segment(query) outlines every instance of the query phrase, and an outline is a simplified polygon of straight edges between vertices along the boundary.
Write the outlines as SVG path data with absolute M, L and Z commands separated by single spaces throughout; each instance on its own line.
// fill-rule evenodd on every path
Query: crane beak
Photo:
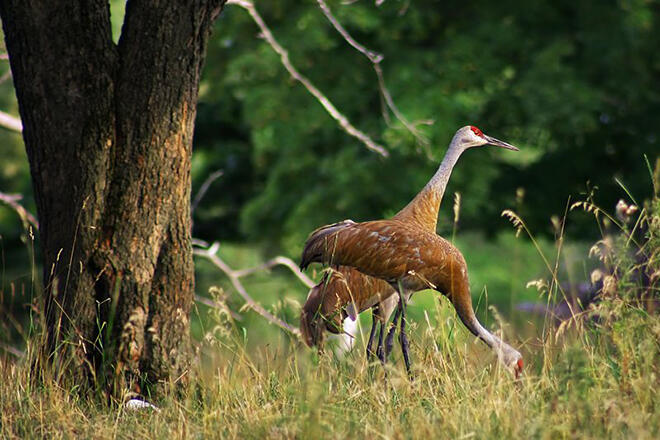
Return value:
M 520 150 L 516 147 L 510 144 L 484 134 L 483 137 L 487 140 L 487 144 L 504 148 L 515 151 L 519 151 Z

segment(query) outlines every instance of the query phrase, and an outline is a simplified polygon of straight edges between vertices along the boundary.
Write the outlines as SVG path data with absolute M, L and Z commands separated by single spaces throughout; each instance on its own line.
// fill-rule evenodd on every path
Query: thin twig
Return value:
M 211 299 L 195 294 L 194 298 L 196 302 L 198 302 L 209 307 L 220 309 L 227 309 L 233 319 L 239 322 L 243 320 L 242 316 L 219 303 Z
M 319 102 L 326 110 L 338 123 L 344 131 L 358 139 L 370 150 L 374 151 L 384 157 L 389 155 L 388 151 L 383 147 L 372 140 L 369 136 L 352 125 L 348 119 L 341 113 L 337 109 L 327 97 L 292 65 L 287 51 L 279 44 L 266 24 L 255 8 L 253 2 L 248 0 L 228 0 L 226 4 L 233 4 L 241 7 L 247 11 L 259 28 L 265 40 L 280 57 L 282 63 L 291 76 L 302 84 Z
M 7 194 L 0 191 L 0 201 L 3 202 L 12 208 L 19 216 L 25 225 L 30 224 L 38 230 L 39 228 L 38 222 L 34 215 L 27 211 L 19 202 L 22 198 L 22 195 L 18 194 Z
M 370 50 L 353 39 L 348 32 L 334 16 L 324 0 L 317 0 L 320 8 L 326 17 L 345 40 L 348 43 L 357 50 L 366 56 L 372 63 L 377 64 L 381 62 L 384 58 L 382 54 Z
M 313 287 L 315 284 L 309 277 L 300 270 L 297 264 L 287 257 L 281 256 L 277 256 L 258 266 L 252 268 L 237 270 L 235 273 L 237 277 L 245 276 L 255 272 L 270 268 L 277 265 L 281 265 L 286 267 L 304 284 L 309 288 Z
M 254 273 L 260 271 L 271 268 L 278 265 L 284 266 L 288 268 L 306 287 L 311 288 L 315 285 L 314 281 L 309 278 L 306 274 L 301 271 L 296 263 L 288 257 L 281 256 L 277 256 L 257 266 L 250 268 L 235 270 L 235 275 L 240 278 Z M 208 248 L 212 245 L 203 240 L 194 238 L 192 240 L 192 245 L 199 248 Z
M 26 354 L 22 351 L 10 345 L 0 342 L 0 349 L 20 359 L 24 358 Z
M 13 116 L 7 113 L 0 111 L 0 126 L 15 132 L 21 133 L 23 129 L 22 123 L 20 119 Z
M 207 178 L 203 183 L 197 193 L 191 205 L 191 217 L 199 203 L 209 189 L 211 184 L 220 177 L 224 174 L 223 170 L 218 170 L 210 174 Z
M 245 301 L 248 306 L 268 320 L 271 323 L 278 326 L 283 329 L 288 331 L 298 337 L 300 337 L 300 331 L 269 312 L 253 299 L 248 293 L 240 281 L 241 271 L 235 271 L 224 262 L 217 254 L 219 247 L 219 242 L 214 242 L 211 246 L 206 249 L 194 248 L 193 253 L 209 260 L 217 267 L 225 273 L 235 289 Z
M 380 91 L 388 107 L 396 117 L 421 145 L 425 146 L 429 146 L 429 139 L 420 132 L 416 126 L 420 124 L 429 125 L 433 124 L 433 120 L 424 120 L 411 123 L 400 111 L 396 105 L 385 83 L 383 73 L 380 64 L 384 57 L 382 54 L 371 50 L 356 41 L 341 24 L 338 20 L 332 13 L 325 0 L 317 0 L 320 8 L 328 20 L 347 43 L 365 56 L 371 62 L 378 79 L 378 83 Z
M 1 76 L 0 77 L 0 84 L 1 84 L 8 80 L 12 76 L 11 71 L 11 69 L 9 69 Z

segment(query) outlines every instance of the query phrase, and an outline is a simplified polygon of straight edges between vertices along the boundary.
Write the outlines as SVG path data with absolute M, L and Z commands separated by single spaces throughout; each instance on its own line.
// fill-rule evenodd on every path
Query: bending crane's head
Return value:
M 510 144 L 484 134 L 480 129 L 475 126 L 465 126 L 457 131 L 452 141 L 452 144 L 456 144 L 464 149 L 488 145 L 496 146 L 516 151 L 518 151 L 518 148 Z
M 343 315 L 338 304 L 338 295 L 330 293 L 332 280 L 327 281 L 327 272 L 319 284 L 311 288 L 306 301 L 301 310 L 300 325 L 301 336 L 304 342 L 310 347 L 316 346 L 322 348 L 324 340 L 324 331 L 326 330 L 337 335 L 342 332 Z

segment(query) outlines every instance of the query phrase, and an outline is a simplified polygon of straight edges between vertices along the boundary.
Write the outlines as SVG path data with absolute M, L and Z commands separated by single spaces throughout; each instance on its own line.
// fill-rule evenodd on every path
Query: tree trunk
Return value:
M 112 42 L 108 2 L 97 0 L 51 1 L 45 0 L 0 0 L 0 11 L 22 120 L 40 226 L 40 242 L 42 247 L 46 336 L 43 346 L 47 366 L 83 385 L 115 384 L 122 389 L 186 379 L 190 358 L 188 321 L 194 286 L 190 226 L 190 165 L 193 127 L 200 74 L 210 28 L 225 1 L 217 0 L 170 2 L 129 0 L 119 45 Z

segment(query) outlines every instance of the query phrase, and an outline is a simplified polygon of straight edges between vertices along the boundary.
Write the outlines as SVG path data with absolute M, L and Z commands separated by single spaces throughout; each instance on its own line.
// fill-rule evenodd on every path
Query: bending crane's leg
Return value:
M 400 296 L 399 303 L 399 307 L 401 311 L 400 333 L 399 338 L 403 354 L 405 364 L 408 375 L 412 381 L 412 376 L 410 368 L 409 351 L 409 344 L 405 330 L 406 321 L 405 314 L 405 301 L 402 294 Z
M 396 330 L 399 318 L 401 314 L 401 310 L 398 306 L 393 318 L 392 325 L 390 329 L 386 338 L 385 345 L 385 358 L 389 357 L 393 347 L 393 342 L 394 334 Z
M 366 348 L 366 352 L 367 360 L 370 361 L 373 355 L 372 347 L 375 334 L 378 321 L 375 312 L 372 311 L 372 325 L 369 337 L 368 343 Z
M 381 321 L 380 324 L 379 341 L 378 339 L 377 355 L 382 364 L 385 364 L 386 360 L 386 356 L 383 344 L 383 339 L 385 331 L 386 323 Z

